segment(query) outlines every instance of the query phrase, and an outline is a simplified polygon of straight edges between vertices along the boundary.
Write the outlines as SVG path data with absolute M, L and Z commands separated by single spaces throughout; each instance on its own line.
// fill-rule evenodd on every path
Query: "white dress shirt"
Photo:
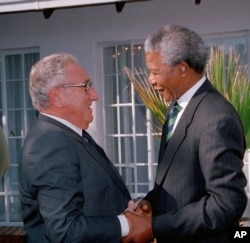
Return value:
M 177 102 L 182 108 L 180 112 L 178 113 L 173 129 L 173 134 L 174 132 L 176 127 L 183 113 L 189 102 L 198 89 L 199 89 L 204 82 L 205 82 L 206 78 L 204 75 L 200 80 L 187 91 L 177 100 Z

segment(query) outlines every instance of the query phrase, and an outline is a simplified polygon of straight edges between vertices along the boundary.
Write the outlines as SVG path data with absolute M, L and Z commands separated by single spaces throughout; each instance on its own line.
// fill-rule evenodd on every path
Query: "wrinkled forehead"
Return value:
M 86 82 L 90 81 L 91 79 L 90 75 L 88 73 L 85 68 L 80 65 L 76 63 L 69 63 L 65 69 L 65 74 L 66 78 L 70 78 L 79 82 L 85 83 Z

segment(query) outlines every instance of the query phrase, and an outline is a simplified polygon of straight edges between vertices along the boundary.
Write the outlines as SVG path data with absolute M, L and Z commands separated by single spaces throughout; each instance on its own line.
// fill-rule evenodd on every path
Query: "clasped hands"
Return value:
M 124 211 L 124 214 L 128 221 L 129 225 L 129 234 L 125 237 L 123 237 L 121 242 L 124 243 L 147 243 L 152 242 L 154 238 L 152 228 L 152 224 L 151 220 L 152 214 L 151 206 L 149 202 L 145 200 L 142 200 L 138 202 L 135 202 L 131 200 L 128 204 L 128 208 Z

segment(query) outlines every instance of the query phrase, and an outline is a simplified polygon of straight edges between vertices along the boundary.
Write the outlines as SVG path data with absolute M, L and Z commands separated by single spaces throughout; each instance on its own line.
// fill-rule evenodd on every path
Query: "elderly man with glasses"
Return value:
M 122 236 L 126 235 L 129 229 L 127 220 L 124 215 L 120 215 L 126 208 L 130 199 L 130 195 L 121 177 L 103 150 L 91 137 L 86 131 L 93 119 L 92 108 L 92 103 L 98 100 L 98 95 L 92 84 L 88 74 L 84 68 L 80 66 L 75 57 L 68 54 L 54 54 L 42 59 L 32 67 L 30 74 L 29 89 L 34 108 L 39 111 L 39 116 L 31 128 L 25 139 L 20 166 L 20 192 L 23 209 L 23 216 L 24 226 L 28 236 L 28 242 L 44 243 L 49 242 L 70 242 L 74 243 L 81 242 L 120 242 Z

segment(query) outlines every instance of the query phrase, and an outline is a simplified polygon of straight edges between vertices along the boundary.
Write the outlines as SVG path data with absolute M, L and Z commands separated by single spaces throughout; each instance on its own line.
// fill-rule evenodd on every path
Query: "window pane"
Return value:
M 121 163 L 124 164 L 130 164 L 135 162 L 134 159 L 134 153 L 133 142 L 133 138 L 131 137 L 122 137 L 120 138 L 121 140 Z
M 120 128 L 121 134 L 132 134 L 133 130 L 132 131 L 133 127 L 132 112 L 132 108 L 131 106 L 129 107 L 120 107 L 120 120 L 121 126 Z
M 7 201 L 9 201 L 10 213 L 9 211 L 10 215 L 10 221 L 14 222 L 18 222 L 22 221 L 22 216 L 21 211 L 22 213 L 20 200 L 18 196 L 8 196 L 9 200 Z
M 103 59 L 104 57 L 103 66 L 104 74 L 115 74 L 116 70 L 116 48 L 114 47 L 108 47 L 103 49 Z
M 138 44 L 140 45 L 134 45 L 133 48 L 134 67 L 135 69 L 140 70 L 140 69 L 145 70 L 146 68 L 145 59 L 145 55 L 144 48 L 142 44 Z
M 39 53 L 26 53 L 28 54 L 24 54 L 24 64 L 25 62 L 24 69 L 24 76 L 25 80 L 24 84 L 25 86 L 24 95 L 27 109 L 28 108 L 33 108 L 33 107 L 29 93 L 29 76 L 30 70 L 33 64 L 37 62 L 39 59 Z
M 136 144 L 137 158 L 136 162 L 139 163 L 148 163 L 147 144 L 147 137 L 145 136 L 141 137 L 137 136 L 136 139 Z
M 213 39 L 209 40 L 206 40 L 204 41 L 206 46 L 210 47 L 214 46 L 218 46 L 223 44 L 223 40 L 221 39 Z
M 119 133 L 118 132 L 118 125 L 117 123 L 119 122 L 117 118 L 117 107 L 106 107 L 105 117 L 107 118 L 106 125 L 106 131 L 108 135 L 115 134 Z
M 137 93 L 136 91 L 134 94 L 134 100 L 135 104 L 143 104 L 141 105 L 145 106 L 142 101 L 138 94 Z
M 118 71 L 121 72 L 124 66 L 131 67 L 131 57 L 130 46 L 128 45 L 119 45 L 117 49 L 117 53 L 118 67 Z
M 29 92 L 29 82 L 27 79 L 25 82 L 25 88 L 24 92 L 25 92 L 24 98 L 25 96 L 26 107 L 32 109 L 33 109 L 33 106 Z
M 12 191 L 18 191 L 18 167 L 16 166 L 11 166 L 9 170 L 9 190 Z
M 20 80 L 18 81 L 8 81 L 6 85 L 7 87 L 7 108 L 22 108 L 24 107 L 23 98 L 23 84 Z
M 0 221 L 5 221 L 5 208 L 4 197 L 2 196 L 0 196 Z
M 149 191 L 149 185 L 138 185 L 137 189 L 138 187 L 138 193 L 139 191 L 141 195 L 142 193 L 145 194 L 147 194 Z M 143 196 L 139 197 L 142 198 L 143 198 Z
M 105 99 L 105 103 L 106 105 L 115 104 L 118 102 L 117 99 L 117 87 L 116 76 L 112 75 L 113 76 L 105 76 L 104 83 L 103 88 L 104 86 Z
M 106 142 L 106 148 L 107 154 L 110 159 L 114 164 L 118 164 L 119 163 L 118 146 L 118 138 L 116 137 L 112 137 L 108 136 Z
M 135 192 L 134 179 L 134 168 L 124 167 L 122 167 L 121 172 L 122 177 L 123 177 L 126 182 L 126 184 L 130 193 L 134 193 Z
M 148 183 L 148 166 L 138 166 L 137 169 L 137 179 L 138 183 Z
M 3 192 L 4 190 L 4 177 L 1 177 L 0 180 L 0 192 Z
M 2 83 L 0 79 L 0 96 L 1 94 L 0 103 L 0 111 L 2 108 Z M 1 120 L 2 120 L 2 119 L 1 118 Z
M 24 111 L 10 111 L 12 110 L 8 111 L 8 125 L 10 136 L 23 136 L 24 134 Z
M 3 115 L 2 110 L 0 110 L 0 116 L 2 119 Z M 2 120 L 1 118 L 0 121 L 0 126 L 3 127 Z
M 136 124 L 135 125 L 136 133 L 144 133 L 144 135 L 147 131 L 146 122 L 147 117 L 146 116 L 146 108 L 143 104 L 143 106 L 135 106 L 136 122 L 135 120 Z
M 5 58 L 5 63 L 6 77 L 7 81 L 10 80 L 14 80 L 21 79 L 22 77 L 22 62 L 21 55 L 7 55 Z
M 160 147 L 161 135 L 156 135 L 152 136 L 153 141 L 151 142 L 153 142 L 153 146 L 152 150 L 153 150 L 151 154 L 153 162 L 153 163 L 157 163 L 158 159 L 158 155 Z
M 18 138 L 20 139 L 15 138 L 17 139 L 10 138 L 9 141 L 9 151 L 11 151 L 10 156 L 11 165 L 12 164 L 18 164 L 20 159 L 22 146 L 22 139 Z
M 242 63 L 246 64 L 247 62 L 247 54 L 246 45 L 247 45 L 246 41 L 246 37 L 239 37 L 235 38 L 231 38 L 225 39 L 224 44 L 225 51 L 228 55 L 230 49 L 233 49 L 231 50 L 240 54 L 240 58 L 242 62 Z
M 152 178 L 155 178 L 157 169 L 157 165 L 154 165 L 152 168 Z
M 28 54 L 24 54 L 24 64 L 25 62 L 24 69 L 25 79 L 29 79 L 29 76 L 30 70 L 33 64 L 36 63 L 39 59 L 39 53 L 26 53 Z
M 130 82 L 127 78 L 126 79 L 124 75 L 120 75 L 119 78 L 119 86 L 118 84 L 119 89 L 118 94 L 120 104 L 121 103 L 130 103 L 131 101 L 131 86 Z

